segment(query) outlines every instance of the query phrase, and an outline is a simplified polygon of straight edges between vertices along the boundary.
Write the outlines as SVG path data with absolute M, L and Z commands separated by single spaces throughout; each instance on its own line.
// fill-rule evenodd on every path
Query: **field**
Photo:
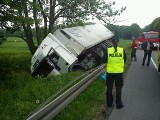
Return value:
M 0 46 L 0 119 L 3 120 L 15 120 L 13 119 L 20 120 L 25 119 L 31 112 L 39 106 L 52 95 L 58 90 L 68 83 L 70 81 L 74 79 L 83 73 L 77 72 L 73 72 L 56 76 L 48 76 L 47 78 L 37 77 L 31 77 L 30 71 L 30 67 L 31 63 L 30 62 L 32 57 L 25 42 L 19 38 L 8 38 L 6 42 Z M 79 119 L 83 120 L 87 119 L 91 119 L 95 118 L 103 112 L 105 111 L 104 105 L 105 103 L 105 95 L 106 89 L 105 82 L 98 79 L 77 98 L 65 109 L 58 115 L 54 118 L 60 120 L 67 119 L 72 120 Z M 132 41 L 128 40 L 120 40 L 119 45 L 125 48 L 129 47 Z M 126 49 L 128 60 L 126 64 L 126 68 L 130 64 L 130 49 Z

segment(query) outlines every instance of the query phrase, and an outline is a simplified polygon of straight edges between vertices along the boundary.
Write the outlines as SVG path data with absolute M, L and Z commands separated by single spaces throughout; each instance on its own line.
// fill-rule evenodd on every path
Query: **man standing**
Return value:
M 142 44 L 142 48 L 144 51 L 144 55 L 142 63 L 143 67 L 145 65 L 145 61 L 147 56 L 148 56 L 147 66 L 149 66 L 152 52 L 152 50 L 154 46 L 150 38 L 148 38 L 148 41 Z
M 123 108 L 123 104 L 121 98 L 123 82 L 124 62 L 125 64 L 126 59 L 126 55 L 124 49 L 120 47 L 117 46 L 117 43 L 113 36 L 111 39 L 112 45 L 112 47 L 108 48 L 106 52 L 105 57 L 104 56 L 106 63 L 106 70 L 107 76 L 106 80 L 107 88 L 107 95 L 106 93 L 107 100 L 106 98 L 108 107 L 112 107 L 113 103 L 113 98 L 112 91 L 114 82 L 115 82 L 116 92 L 116 108 L 119 109 Z

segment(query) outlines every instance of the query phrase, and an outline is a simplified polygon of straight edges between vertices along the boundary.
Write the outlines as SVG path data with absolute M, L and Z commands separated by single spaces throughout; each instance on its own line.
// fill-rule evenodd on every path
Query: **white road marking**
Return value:
M 156 64 L 152 58 L 151 56 L 151 60 L 155 68 L 159 75 L 160 75 L 160 72 L 158 72 L 158 68 Z

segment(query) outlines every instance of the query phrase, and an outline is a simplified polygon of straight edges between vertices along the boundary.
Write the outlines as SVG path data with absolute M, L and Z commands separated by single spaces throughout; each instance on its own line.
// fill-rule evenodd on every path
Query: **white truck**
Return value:
M 74 27 L 61 29 L 56 30 L 54 34 L 49 33 L 45 39 L 42 42 L 36 51 L 32 58 L 31 63 L 31 74 L 34 76 L 38 75 L 42 76 L 46 76 L 50 73 L 60 74 L 78 70 L 79 69 L 85 70 L 91 67 L 93 63 L 93 61 L 98 61 L 103 55 L 103 50 L 110 46 L 111 44 L 109 40 L 110 38 L 114 36 L 113 33 L 104 26 L 101 24 L 93 24 L 95 25 L 90 25 Z

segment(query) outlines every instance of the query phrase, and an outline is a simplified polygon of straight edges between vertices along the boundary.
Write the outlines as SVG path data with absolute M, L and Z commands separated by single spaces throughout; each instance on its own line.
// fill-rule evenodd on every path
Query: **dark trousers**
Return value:
M 145 63 L 145 61 L 148 55 L 148 57 L 147 65 L 149 65 L 151 57 L 151 55 L 152 51 L 148 50 L 145 50 L 144 52 L 143 63 L 142 61 L 143 66 Z
M 121 96 L 122 92 L 123 80 L 123 73 L 107 73 L 107 78 L 106 82 L 107 86 L 107 91 L 106 95 L 107 99 L 106 97 L 107 103 L 108 106 L 112 106 L 113 102 L 113 96 L 112 91 L 114 82 L 115 82 L 116 92 L 116 103 L 117 105 L 122 104 Z
M 136 61 L 136 49 L 132 49 L 131 56 L 132 59 L 133 57 Z

